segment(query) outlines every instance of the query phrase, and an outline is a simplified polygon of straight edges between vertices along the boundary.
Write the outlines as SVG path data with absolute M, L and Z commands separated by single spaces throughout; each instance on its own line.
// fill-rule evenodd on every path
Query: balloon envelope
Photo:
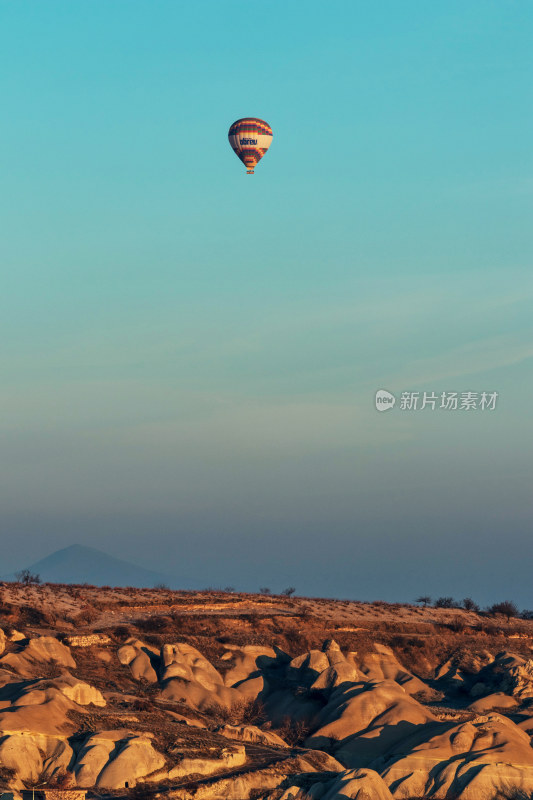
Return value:
M 229 130 L 228 136 L 230 144 L 236 154 L 246 167 L 248 174 L 253 174 L 255 166 L 267 151 L 272 141 L 273 136 L 271 127 L 263 120 L 256 118 L 242 118 L 233 123 Z

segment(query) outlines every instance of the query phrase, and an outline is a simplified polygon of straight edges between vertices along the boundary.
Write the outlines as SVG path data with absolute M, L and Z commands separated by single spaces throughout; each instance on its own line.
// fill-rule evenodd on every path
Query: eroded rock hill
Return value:
M 270 599 L 261 619 L 251 615 L 229 617 L 216 634 L 205 616 L 188 617 L 187 603 L 149 614 L 129 604 L 113 608 L 114 624 L 109 625 L 110 608 L 96 609 L 96 617 L 72 633 L 67 624 L 18 611 L 12 602 L 4 610 L 4 628 L 0 633 L 0 782 L 17 795 L 35 785 L 81 788 L 97 793 L 112 791 L 119 796 L 167 797 L 188 800 L 206 798 L 284 800 L 383 800 L 415 798 L 489 800 L 522 792 L 524 797 L 533 796 L 533 664 L 529 634 L 489 635 L 462 632 L 432 665 L 430 650 L 404 664 L 401 655 L 415 652 L 407 643 L 422 639 L 423 631 L 395 630 L 391 637 L 381 625 L 348 626 L 345 616 L 335 625 L 306 613 L 299 616 L 300 629 L 286 623 L 295 607 Z M 307 629 L 313 646 L 299 648 Z M 217 620 L 224 601 L 217 597 Z M 10 614 L 18 627 L 7 623 Z

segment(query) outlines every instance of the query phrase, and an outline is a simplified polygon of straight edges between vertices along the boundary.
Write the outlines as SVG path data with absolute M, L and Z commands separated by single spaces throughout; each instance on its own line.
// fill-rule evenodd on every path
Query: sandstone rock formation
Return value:
M 451 728 L 442 725 L 443 730 L 434 730 L 432 736 L 426 738 L 421 731 L 403 742 L 398 742 L 383 759 L 373 765 L 380 772 L 396 798 L 409 798 L 415 796 L 437 798 L 458 795 L 464 800 L 490 800 L 500 794 L 504 795 L 512 787 L 527 792 L 533 791 L 533 750 L 528 736 L 509 720 L 496 714 L 491 714 Z
M 165 765 L 165 758 L 154 749 L 150 736 L 122 730 L 116 731 L 104 731 L 88 737 L 82 747 L 74 767 L 74 772 L 77 785 L 81 787 L 96 787 L 110 789 L 121 789 L 127 785 L 134 786 L 139 778 L 143 778 L 160 769 Z
M 134 638 L 130 638 L 118 651 L 118 657 L 121 664 L 129 666 L 132 674 L 135 680 L 146 680 L 151 683 L 156 683 L 158 679 L 157 670 L 159 663 L 159 654 L 157 650 Z
M 361 672 L 365 675 L 367 680 L 375 681 L 392 680 L 401 685 L 404 690 L 410 694 L 415 694 L 419 692 L 427 690 L 426 684 L 403 667 L 396 658 L 391 648 L 385 646 L 379 643 L 374 643 L 374 652 L 368 653 L 363 657 L 361 665 Z
M 220 734 L 227 738 L 252 743 L 269 745 L 275 747 L 288 747 L 287 743 L 279 736 L 273 732 L 268 730 L 262 730 L 258 727 L 253 725 L 242 725 L 238 726 L 227 724 L 217 730 Z
M 72 669 L 76 669 L 76 664 L 70 653 L 70 649 L 52 636 L 42 636 L 22 641 L 20 650 L 7 653 L 0 658 L 0 667 L 8 666 L 22 676 L 29 677 L 35 675 L 42 664 L 53 664 Z
M 425 667 L 406 669 L 391 647 L 363 640 L 361 650 L 342 648 L 332 637 L 301 652 L 291 645 L 299 639 L 292 629 L 290 653 L 277 646 L 244 643 L 240 632 L 235 645 L 225 636 L 188 636 L 151 634 L 147 620 L 115 628 L 113 604 L 110 627 L 83 628 L 73 636 L 35 635 L 35 627 L 24 628 L 17 636 L 0 635 L 0 767 L 0 778 L 15 792 L 34 782 L 123 793 L 140 783 L 147 785 L 147 795 L 167 788 L 174 800 L 247 800 L 251 795 L 266 800 L 405 800 L 416 796 L 437 800 L 494 800 L 520 791 L 533 795 L 533 661 L 527 639 L 511 646 L 518 650 L 467 648 L 465 635 L 431 677 Z M 176 615 L 163 618 L 158 632 Z M 132 614 L 130 595 L 125 613 Z M 77 649 L 73 657 L 68 642 Z
M 367 766 L 376 758 L 385 753 L 397 742 L 411 735 L 420 728 L 427 729 L 428 724 L 437 719 L 393 680 L 386 681 L 362 683 L 339 688 L 333 691 L 317 720 L 317 728 L 307 741 L 307 745 L 331 751 L 340 761 L 348 766 L 359 767 Z
M 224 748 L 218 758 L 209 758 L 205 757 L 197 758 L 184 758 L 174 767 L 168 773 L 168 778 L 178 778 L 193 774 L 210 775 L 224 769 L 230 769 L 241 766 L 246 763 L 246 752 L 244 746 L 235 745 Z

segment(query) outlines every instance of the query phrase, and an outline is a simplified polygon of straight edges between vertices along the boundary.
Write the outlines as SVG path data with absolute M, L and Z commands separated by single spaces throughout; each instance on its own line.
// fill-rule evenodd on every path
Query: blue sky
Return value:
M 532 57 L 533 8 L 529 2 L 271 2 L 267 8 L 242 2 L 0 2 L 0 189 L 2 286 L 0 318 L 2 395 L 0 504 L 3 513 L 5 571 L 77 541 L 159 568 L 194 577 L 196 585 L 294 586 L 302 593 L 408 601 L 421 593 L 471 595 L 483 603 L 508 597 L 533 608 L 529 579 L 532 458 Z M 372 399 L 377 390 L 499 391 L 495 413 L 376 413 Z M 251 178 L 229 148 L 226 131 L 235 119 L 251 115 L 266 119 L 275 131 L 272 147 Z

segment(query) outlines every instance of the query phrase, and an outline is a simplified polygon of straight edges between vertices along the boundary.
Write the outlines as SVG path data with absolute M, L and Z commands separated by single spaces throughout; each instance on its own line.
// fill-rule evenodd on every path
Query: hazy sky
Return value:
M 481 603 L 510 598 L 531 609 L 533 426 L 532 136 L 533 4 L 528 0 L 269 2 L 145 0 L 0 1 L 0 252 L 2 273 L 0 320 L 2 573 L 77 541 L 156 569 L 183 575 L 194 585 L 283 588 L 292 583 L 300 593 L 369 599 L 411 600 L 419 594 L 472 596 Z M 498 406 L 492 411 L 375 411 L 374 394 L 379 388 L 401 391 L 498 391 Z M 251 178 L 228 145 L 227 128 L 241 116 L 260 116 L 274 128 L 273 145 Z

